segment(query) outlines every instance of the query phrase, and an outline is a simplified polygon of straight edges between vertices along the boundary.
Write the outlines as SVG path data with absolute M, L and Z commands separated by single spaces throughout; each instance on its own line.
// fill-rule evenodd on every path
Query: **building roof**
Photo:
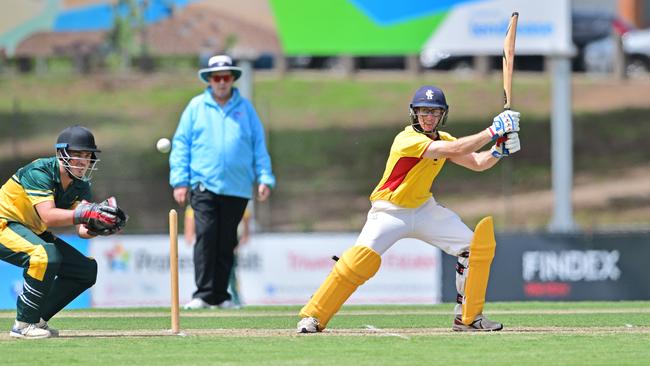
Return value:
M 199 2 L 191 4 L 175 12 L 171 17 L 146 27 L 144 32 L 136 36 L 136 42 L 145 41 L 150 54 L 155 56 L 176 55 L 193 55 L 222 52 L 227 46 L 236 58 L 239 52 L 256 55 L 263 53 L 280 54 L 281 48 L 275 31 L 266 23 L 259 25 L 246 18 L 240 18 L 234 14 L 219 11 L 219 9 Z M 56 55 L 72 55 L 98 52 L 108 36 L 108 31 L 92 31 L 90 32 L 43 32 L 35 33 L 20 43 L 16 49 L 16 56 L 29 57 L 40 57 Z
M 241 50 L 247 50 L 257 53 L 268 53 L 279 54 L 281 49 L 276 33 L 263 26 L 258 25 L 233 15 L 220 12 L 216 9 L 197 3 L 188 6 L 168 19 L 147 28 L 147 38 L 151 53 L 158 55 L 172 55 L 195 54 L 206 52 L 221 52 L 227 47 L 230 39 L 234 40 L 234 48 Z
M 67 56 L 88 54 L 98 52 L 106 36 L 106 32 L 99 32 L 38 32 L 33 34 L 19 44 L 14 53 L 15 57 L 36 57 L 59 56 Z

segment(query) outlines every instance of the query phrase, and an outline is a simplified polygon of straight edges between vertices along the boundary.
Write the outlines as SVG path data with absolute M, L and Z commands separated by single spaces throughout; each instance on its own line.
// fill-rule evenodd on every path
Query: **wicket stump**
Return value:
M 171 330 L 172 334 L 180 334 L 179 302 L 179 291 L 178 256 L 178 221 L 176 209 L 171 209 L 169 213 L 169 224 L 170 246 L 170 265 L 171 287 Z

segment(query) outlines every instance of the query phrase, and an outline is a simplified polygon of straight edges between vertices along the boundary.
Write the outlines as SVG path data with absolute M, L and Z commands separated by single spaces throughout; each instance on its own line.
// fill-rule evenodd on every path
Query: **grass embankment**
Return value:
M 308 78 L 292 76 L 283 80 L 266 78 L 256 83 L 255 103 L 268 131 L 268 141 L 278 185 L 270 202 L 258 205 L 258 218 L 264 229 L 293 231 L 326 230 L 358 230 L 363 223 L 368 204 L 367 196 L 381 176 L 390 144 L 395 134 L 405 125 L 407 108 L 412 91 L 423 83 L 440 84 L 446 91 L 451 110 L 446 130 L 457 136 L 476 132 L 487 126 L 500 107 L 499 78 L 457 80 L 445 74 L 424 75 L 420 80 L 380 76 L 343 80 L 321 77 Z M 163 75 L 115 78 L 110 76 L 74 77 L 48 76 L 0 79 L 0 120 L 6 132 L 1 137 L 0 173 L 8 178 L 18 166 L 38 156 L 50 154 L 56 134 L 69 123 L 77 122 L 93 128 L 102 151 L 100 170 L 94 177 L 97 199 L 114 193 L 131 214 L 129 229 L 133 232 L 161 232 L 165 230 L 165 214 L 173 204 L 169 186 L 167 156 L 157 153 L 153 147 L 157 138 L 172 135 L 181 112 L 190 98 L 200 92 L 201 85 L 194 76 Z M 484 173 L 475 173 L 448 164 L 432 189 L 440 201 L 454 204 L 488 195 L 500 199 L 506 195 L 550 188 L 550 164 L 549 83 L 546 78 L 527 75 L 515 80 L 516 105 L 523 115 L 521 136 L 523 149 L 517 156 Z M 621 177 L 628 169 L 646 165 L 647 151 L 644 144 L 650 137 L 647 126 L 649 109 L 612 105 L 605 111 L 592 112 L 578 102 L 574 114 L 574 171 L 581 179 L 606 180 Z M 623 192 L 602 209 L 577 209 L 576 214 L 580 222 L 649 223 L 637 213 L 650 207 L 648 197 Z M 543 226 L 551 213 L 535 212 L 529 219 L 513 223 L 527 228 Z M 468 218 L 470 224 L 478 216 L 491 212 L 479 212 Z M 583 82 L 583 88 L 594 88 L 591 82 Z

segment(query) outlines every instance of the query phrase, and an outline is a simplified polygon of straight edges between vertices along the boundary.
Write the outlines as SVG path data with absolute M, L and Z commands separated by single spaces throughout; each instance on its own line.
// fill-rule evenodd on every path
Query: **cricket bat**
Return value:
M 510 110 L 512 103 L 512 82 L 514 61 L 515 47 L 516 31 L 519 12 L 513 12 L 509 22 L 504 42 L 502 63 L 503 69 L 503 79 L 504 101 L 504 110 Z

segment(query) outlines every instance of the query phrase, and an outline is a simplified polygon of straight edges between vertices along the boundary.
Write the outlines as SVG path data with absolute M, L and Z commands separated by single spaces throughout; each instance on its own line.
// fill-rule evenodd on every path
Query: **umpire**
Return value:
M 245 99 L 233 85 L 242 73 L 241 68 L 234 66 L 231 58 L 226 55 L 217 55 L 209 58 L 208 67 L 198 70 L 199 78 L 208 85 L 202 93 L 191 100 L 182 114 L 172 142 L 172 151 L 170 155 L 170 184 L 173 188 L 173 197 L 178 204 L 184 207 L 188 196 L 195 215 L 196 239 L 194 249 L 195 276 L 196 290 L 191 301 L 185 305 L 184 309 L 218 308 L 234 308 L 233 302 L 227 290 L 229 277 L 233 265 L 234 251 L 238 243 L 237 227 L 253 194 L 253 188 L 256 183 L 258 200 L 263 201 L 269 197 L 271 188 L 276 184 L 271 167 L 271 161 L 265 145 L 263 126 L 251 102 Z

